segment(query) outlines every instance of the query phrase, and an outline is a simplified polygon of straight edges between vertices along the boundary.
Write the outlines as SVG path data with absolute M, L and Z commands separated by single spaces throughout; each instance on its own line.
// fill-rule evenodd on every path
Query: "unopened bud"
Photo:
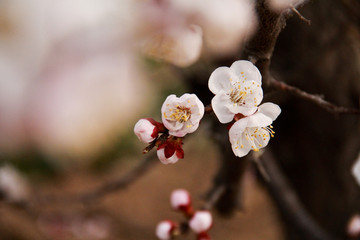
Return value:
M 360 236 L 360 215 L 354 215 L 350 220 L 347 227 L 347 232 L 348 236 L 352 239 L 358 239 Z
M 171 194 L 170 200 L 172 208 L 176 210 L 185 211 L 183 212 L 188 213 L 191 208 L 191 197 L 188 191 L 184 189 L 176 189 L 178 190 L 174 190 Z
M 169 220 L 165 220 L 163 221 L 159 222 L 156 228 L 156 236 L 161 240 L 168 240 L 172 238 L 172 234 L 176 227 L 176 225 L 173 221 Z
M 152 142 L 156 138 L 158 134 L 158 130 L 155 124 L 154 124 L 151 122 L 155 120 L 150 121 L 149 119 L 140 119 L 136 124 L 134 128 L 134 132 L 139 139 L 139 140 L 143 142 L 148 143 Z
M 192 230 L 197 233 L 200 233 L 208 231 L 211 228 L 212 224 L 212 216 L 210 212 L 205 210 L 203 211 L 196 211 L 195 213 L 189 222 L 189 225 Z

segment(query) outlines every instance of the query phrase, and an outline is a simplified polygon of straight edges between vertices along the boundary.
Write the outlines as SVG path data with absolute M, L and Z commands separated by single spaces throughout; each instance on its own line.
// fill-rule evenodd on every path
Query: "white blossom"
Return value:
M 190 219 L 189 224 L 190 227 L 194 232 L 199 233 L 204 232 L 210 229 L 212 225 L 212 216 L 210 212 L 208 211 L 202 210 L 204 211 L 196 211 L 192 218 Z
M 143 52 L 149 56 L 158 59 L 164 60 L 173 64 L 180 67 L 186 67 L 194 63 L 200 56 L 201 51 L 202 47 L 202 31 L 200 27 L 196 25 L 190 25 L 188 26 L 182 26 L 181 28 L 177 28 L 171 29 L 165 32 L 156 32 L 152 34 L 143 40 Z
M 162 115 L 162 120 L 165 127 L 169 130 L 169 134 L 178 137 L 184 137 L 186 134 L 194 132 L 198 127 L 199 123 L 202 118 L 204 114 L 204 106 L 202 102 L 198 98 L 195 94 L 188 94 L 186 93 L 179 98 L 174 95 L 169 95 L 163 104 L 161 109 Z
M 164 220 L 164 221 L 159 222 L 156 228 L 156 235 L 159 239 L 164 240 L 168 240 L 172 238 L 171 233 L 174 229 L 175 225 L 172 221 L 168 220 Z
M 212 108 L 221 123 L 227 123 L 233 120 L 234 116 L 239 113 L 246 116 L 253 114 L 262 100 L 263 96 L 263 92 L 261 86 L 261 75 L 258 69 L 251 62 L 244 60 L 240 60 L 233 63 L 230 68 L 228 67 L 219 67 L 210 76 L 208 84 L 209 88 L 215 95 L 212 101 Z
M 4 166 L 0 168 L 0 190 L 5 196 L 8 199 L 15 202 L 25 200 L 28 198 L 29 194 L 29 187 L 26 181 L 20 173 L 14 168 L 10 166 Z
M 135 124 L 134 131 L 134 132 L 139 139 L 139 140 L 143 142 L 148 143 L 152 142 L 156 137 L 158 133 L 157 128 L 149 119 L 141 119 Z
M 185 208 L 189 207 L 191 203 L 191 199 L 190 195 L 188 191 L 184 189 L 176 189 L 171 193 L 170 202 L 173 209 L 178 210 L 181 208 Z
M 203 38 L 207 50 L 212 54 L 219 55 L 225 55 L 238 50 L 254 31 L 256 24 L 256 19 L 254 11 L 254 7 L 250 0 L 199 0 L 195 1 L 191 0 L 150 0 L 141 2 L 139 10 L 142 17 L 139 22 L 139 31 L 143 40 L 140 45 L 148 56 L 167 61 L 177 66 L 184 67 L 191 65 L 200 57 L 203 46 Z
M 273 137 L 275 132 L 273 131 L 271 126 L 272 122 L 276 119 L 281 112 L 280 106 L 272 103 L 264 103 L 259 107 L 257 112 L 250 116 L 242 118 L 234 123 L 234 125 L 230 128 L 229 133 L 229 138 L 232 145 L 232 149 L 235 155 L 239 157 L 242 157 L 248 154 L 250 150 L 259 151 L 259 149 L 264 148 L 268 143 L 271 137 Z

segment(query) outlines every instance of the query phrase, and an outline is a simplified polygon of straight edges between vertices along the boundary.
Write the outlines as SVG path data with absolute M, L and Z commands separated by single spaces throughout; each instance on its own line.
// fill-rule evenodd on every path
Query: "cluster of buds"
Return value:
M 208 82 L 209 88 L 215 95 L 212 101 L 212 108 L 221 123 L 230 123 L 229 128 L 229 137 L 234 154 L 240 158 L 248 154 L 250 150 L 257 151 L 267 145 L 270 139 L 275 133 L 271 124 L 281 113 L 281 109 L 278 105 L 271 103 L 265 103 L 259 106 L 263 98 L 262 83 L 262 78 L 261 74 L 254 64 L 248 61 L 242 60 L 234 62 L 230 67 L 218 67 L 211 75 Z
M 140 141 L 150 144 L 145 148 L 144 153 L 150 151 L 153 147 L 157 146 L 157 154 L 160 161 L 165 164 L 175 163 L 180 159 L 184 159 L 184 152 L 182 148 L 183 143 L 182 139 L 186 134 L 194 132 L 198 127 L 201 120 L 204 114 L 204 105 L 195 94 L 184 94 L 179 98 L 174 95 L 168 96 L 161 109 L 163 123 L 158 122 L 151 118 L 140 119 L 135 125 L 134 130 Z
M 207 232 L 212 226 L 212 216 L 210 212 L 205 210 L 201 210 L 195 211 L 192 206 L 191 197 L 188 191 L 181 189 L 177 189 L 172 192 L 170 199 L 171 206 L 174 210 L 182 212 L 185 216 L 187 220 L 185 223 L 180 224 L 174 221 L 170 220 L 164 220 L 158 223 L 156 230 L 156 235 L 159 239 L 163 240 L 167 240 L 172 239 L 186 231 L 189 228 L 196 234 L 197 240 L 210 240 L 210 237 Z

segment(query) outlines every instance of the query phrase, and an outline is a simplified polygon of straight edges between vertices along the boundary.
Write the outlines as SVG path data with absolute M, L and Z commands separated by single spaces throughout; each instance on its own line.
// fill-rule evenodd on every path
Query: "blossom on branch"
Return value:
M 271 124 L 278 116 L 282 112 L 279 106 L 275 104 L 271 103 L 264 103 L 259 107 L 257 112 L 250 116 L 242 118 L 235 122 L 232 126 L 229 131 L 229 137 L 232 147 L 234 154 L 239 157 L 242 157 L 248 154 L 250 150 L 259 151 L 259 149 L 264 148 L 268 143 L 271 137 L 273 137 L 275 132 L 273 130 Z
M 221 123 L 227 123 L 232 121 L 235 115 L 240 113 L 245 116 L 254 114 L 263 97 L 263 92 L 261 86 L 261 75 L 258 69 L 251 62 L 244 60 L 240 60 L 233 63 L 230 68 L 228 67 L 219 67 L 210 76 L 208 84 L 210 91 L 216 94 L 212 100 L 212 108 Z
M 198 233 L 202 233 L 207 231 L 211 228 L 212 224 L 212 216 L 210 212 L 205 210 L 201 210 L 203 211 L 196 211 L 192 218 L 191 218 L 189 222 L 189 226 L 194 232 Z
M 141 17 L 139 21 L 139 30 L 141 37 L 140 47 L 145 54 L 151 57 L 169 62 L 180 67 L 186 67 L 192 64 L 198 60 L 204 45 L 206 50 L 211 54 L 220 55 L 230 54 L 242 47 L 244 42 L 249 38 L 254 31 L 256 26 L 256 19 L 254 11 L 254 5 L 248 0 L 199 0 L 195 1 L 189 0 L 149 0 L 140 2 L 139 13 Z
M 169 130 L 169 134 L 178 137 L 184 137 L 186 134 L 194 132 L 198 127 L 199 123 L 202 118 L 204 114 L 204 106 L 202 102 L 198 98 L 195 94 L 188 94 L 186 93 L 179 98 L 174 95 L 169 95 L 163 104 L 161 109 L 162 115 L 162 120 L 165 127 Z
M 182 139 L 180 138 L 174 137 L 170 137 L 163 143 L 159 144 L 158 148 L 157 149 L 157 155 L 160 161 L 164 164 L 172 164 L 176 163 L 179 159 L 183 159 L 184 157 L 184 152 L 182 148 Z
M 162 123 L 156 122 L 154 119 L 150 118 L 146 118 L 144 119 L 140 119 L 136 124 L 134 128 L 134 132 L 141 142 L 149 143 L 155 140 L 160 132 L 163 132 L 165 129 Z
M 190 193 L 187 190 L 183 189 L 175 189 L 171 194 L 170 201 L 171 205 L 174 210 L 178 210 L 182 211 L 186 214 L 192 214 L 192 210 L 191 199 Z
M 156 235 L 159 239 L 164 240 L 168 240 L 172 238 L 173 232 L 176 228 L 176 223 L 170 220 L 166 220 L 159 222 L 156 228 Z

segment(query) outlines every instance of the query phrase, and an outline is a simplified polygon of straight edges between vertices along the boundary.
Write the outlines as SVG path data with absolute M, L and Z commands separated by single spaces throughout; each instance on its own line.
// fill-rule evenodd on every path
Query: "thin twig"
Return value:
M 311 102 L 323 108 L 329 112 L 337 114 L 360 114 L 360 109 L 341 107 L 342 106 L 337 106 L 323 99 L 323 97 L 319 95 L 316 95 L 308 93 L 300 89 L 277 80 L 270 76 L 268 80 L 270 86 L 274 87 L 280 90 L 288 92 L 295 96 L 296 96 Z
M 291 9 L 301 20 L 305 22 L 309 25 L 311 25 L 311 20 L 308 19 L 303 16 L 295 7 L 291 7 Z
M 157 160 L 153 153 L 146 155 L 144 159 L 135 167 L 127 173 L 119 178 L 118 179 L 114 179 L 110 181 L 91 191 L 73 196 L 61 196 L 63 197 L 55 196 L 47 196 L 39 198 L 35 201 L 35 204 L 64 203 L 72 203 L 81 202 L 86 204 L 91 203 L 107 195 L 120 190 L 124 189 L 144 175 L 157 161 Z

